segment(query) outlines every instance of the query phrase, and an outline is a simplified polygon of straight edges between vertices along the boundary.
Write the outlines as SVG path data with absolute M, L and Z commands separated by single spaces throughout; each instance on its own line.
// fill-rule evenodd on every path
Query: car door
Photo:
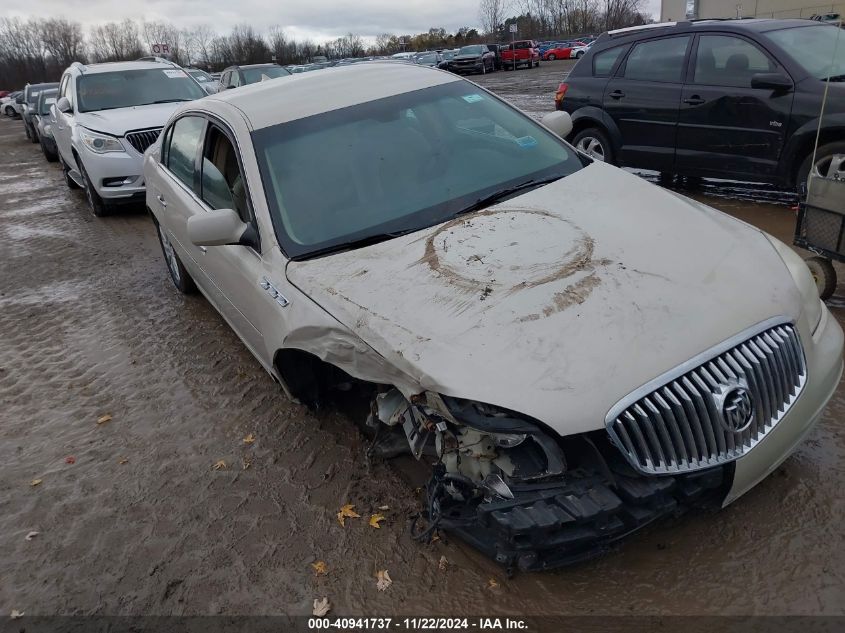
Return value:
M 775 177 L 778 163 L 785 141 L 794 93 L 790 90 L 776 91 L 751 87 L 751 78 L 758 73 L 778 73 L 788 76 L 771 56 L 750 40 L 731 34 L 699 34 L 695 45 L 681 99 L 676 159 L 678 172 L 707 176 L 768 180 Z
M 194 280 L 215 307 L 220 311 L 223 298 L 221 292 L 213 286 L 207 273 L 205 258 L 207 247 L 194 245 L 188 238 L 187 222 L 190 217 L 204 211 L 197 193 L 199 189 L 199 157 L 207 120 L 199 114 L 188 114 L 177 119 L 163 132 L 161 158 L 156 166 L 157 174 L 146 183 L 148 190 L 147 200 L 151 210 L 167 234 L 169 240 L 176 250 Z
M 204 265 L 210 280 L 221 293 L 224 299 L 221 311 L 252 352 L 262 361 L 267 361 L 261 326 L 262 309 L 266 308 L 265 285 L 271 276 L 262 258 L 259 228 L 254 215 L 254 209 L 234 134 L 219 121 L 211 120 L 204 136 L 205 141 L 200 160 L 200 195 L 204 212 L 221 209 L 233 209 L 252 230 L 253 235 L 252 244 L 208 246 L 204 258 Z
M 59 111 L 55 104 L 50 108 L 53 134 L 61 158 L 68 165 L 75 165 L 71 147 L 71 126 L 75 106 L 72 91 L 72 75 L 66 74 L 62 79 L 60 85 L 57 100 L 63 97 L 67 98 L 71 104 L 71 110 L 66 113 Z
M 639 42 L 634 45 L 614 76 L 606 85 L 603 97 L 603 109 L 613 120 L 621 133 L 621 145 L 616 158 L 620 165 L 665 171 L 673 169 L 678 117 L 686 57 L 692 37 L 688 35 L 678 35 Z

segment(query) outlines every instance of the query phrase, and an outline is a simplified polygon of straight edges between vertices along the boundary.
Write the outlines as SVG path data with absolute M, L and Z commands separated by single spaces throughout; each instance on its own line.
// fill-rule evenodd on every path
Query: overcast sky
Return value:
M 273 25 L 282 26 L 290 35 L 298 38 L 307 37 L 320 41 L 332 39 L 350 32 L 369 37 L 382 33 L 413 34 L 425 31 L 432 27 L 442 27 L 451 32 L 463 26 L 478 26 L 478 0 L 328 0 L 323 2 L 299 0 L 3 0 L 0 17 L 47 17 L 62 16 L 80 21 L 87 25 L 125 19 L 167 20 L 179 26 L 191 26 L 205 23 L 223 34 L 237 23 L 248 23 L 262 31 Z M 645 0 L 645 8 L 659 18 L 659 0 Z

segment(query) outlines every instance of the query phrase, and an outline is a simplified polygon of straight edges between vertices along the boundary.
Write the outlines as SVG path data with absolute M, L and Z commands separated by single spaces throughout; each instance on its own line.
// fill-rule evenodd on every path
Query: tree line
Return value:
M 479 17 L 483 28 L 462 27 L 451 34 L 441 27 L 416 34 L 380 34 L 370 41 L 351 33 L 326 43 L 291 38 L 277 25 L 262 34 L 249 24 L 235 25 L 228 34 L 220 34 L 207 25 L 179 28 L 167 22 L 126 20 L 92 26 L 86 30 L 80 23 L 63 18 L 34 19 L 0 18 L 0 89 L 18 88 L 29 82 L 57 81 L 63 70 L 73 62 L 91 63 L 130 60 L 151 54 L 153 44 L 168 44 L 170 59 L 183 66 L 193 65 L 216 72 L 229 65 L 274 62 L 284 65 L 308 63 L 317 55 L 334 59 L 458 47 L 469 44 L 510 40 L 508 25 L 517 24 L 519 38 L 561 37 L 590 33 L 646 22 L 640 8 L 643 0 L 515 0 L 519 15 L 507 17 L 506 0 L 480 0 Z

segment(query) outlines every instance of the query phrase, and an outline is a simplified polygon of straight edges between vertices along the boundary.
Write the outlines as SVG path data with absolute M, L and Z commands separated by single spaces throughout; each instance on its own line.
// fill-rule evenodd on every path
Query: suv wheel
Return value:
M 13 107 L 7 105 L 5 108 L 4 112 L 6 116 L 10 117 L 14 117 L 15 111 Z
M 31 141 L 32 141 L 32 134 L 31 134 L 29 126 L 24 121 L 25 134 L 27 139 Z
M 813 175 L 827 178 L 845 180 L 845 142 L 834 142 L 819 147 L 816 152 L 816 161 L 813 170 Z M 803 191 L 809 176 L 813 157 L 812 153 L 804 159 L 798 170 L 796 178 L 796 184 L 799 192 Z
M 80 160 L 79 165 L 81 174 L 83 178 L 86 198 L 90 209 L 95 216 L 100 217 L 107 215 L 109 211 L 108 205 L 105 202 L 98 194 L 83 165 Z
M 63 174 L 67 187 L 72 190 L 81 188 L 76 182 L 70 175 L 70 170 L 62 158 L 59 156 L 60 160 Z
M 158 222 L 156 222 L 157 232 L 164 257 L 171 279 L 178 290 L 184 294 L 193 294 L 196 290 L 196 285 L 183 265 L 164 230 Z
M 548 60 L 553 61 L 556 59 L 556 55 L 555 54 L 551 54 L 549 55 L 548 56 Z
M 837 284 L 837 277 L 836 272 L 830 260 L 819 256 L 814 256 L 805 260 L 815 282 L 821 299 L 826 300 L 830 298 L 835 292 Z
M 55 153 L 48 149 L 42 137 L 39 141 L 41 148 L 46 160 L 49 162 L 55 162 L 58 160 L 58 156 Z
M 587 128 L 576 134 L 573 139 L 572 143 L 578 150 L 596 160 L 613 164 L 612 150 L 609 140 L 603 131 L 597 128 Z
M 582 56 L 583 58 L 584 52 L 582 51 L 578 51 L 580 52 L 576 53 L 576 59 L 580 59 Z

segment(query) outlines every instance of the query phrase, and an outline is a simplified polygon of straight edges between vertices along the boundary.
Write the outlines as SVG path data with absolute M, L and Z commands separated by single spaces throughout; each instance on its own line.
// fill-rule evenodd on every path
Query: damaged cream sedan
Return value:
M 172 280 L 181 291 L 200 289 L 289 396 L 314 407 L 351 383 L 370 395 L 375 454 L 409 453 L 433 465 L 425 514 L 413 533 L 423 540 L 439 529 L 457 534 L 511 569 L 543 569 L 590 558 L 645 524 L 695 506 L 729 504 L 773 471 L 810 432 L 837 386 L 842 370 L 843 332 L 820 300 L 806 265 L 789 247 L 757 229 L 607 164 L 592 161 L 561 140 L 571 124 L 566 113 L 555 113 L 539 124 L 487 91 L 447 72 L 410 65 L 372 63 L 301 74 L 207 97 L 181 106 L 144 159 L 148 201 Z

